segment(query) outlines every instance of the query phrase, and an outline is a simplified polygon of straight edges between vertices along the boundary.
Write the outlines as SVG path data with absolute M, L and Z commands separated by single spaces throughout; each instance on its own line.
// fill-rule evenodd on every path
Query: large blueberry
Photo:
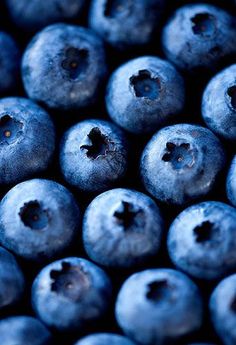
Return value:
M 114 186 L 118 180 L 122 178 L 125 174 L 127 169 L 127 157 L 128 153 L 127 142 L 123 133 L 118 127 L 107 121 L 90 119 L 81 122 L 73 126 L 66 132 L 62 140 L 60 154 L 60 162 L 62 173 L 66 181 L 82 190 L 90 192 L 101 192 Z
M 92 0 L 91 4 L 91 8 L 89 16 L 89 21 L 90 27 L 103 37 L 103 39 L 116 48 L 121 49 L 126 49 L 129 47 L 145 45 L 151 41 L 156 31 L 160 26 L 160 22 L 165 2 L 164 0 Z
M 186 124 L 179 124 L 163 128 L 154 135 L 145 148 L 141 160 L 141 174 L 145 188 L 156 198 L 164 202 L 181 205 L 189 201 L 206 195 L 214 186 L 217 176 L 224 166 L 225 162 L 225 152 L 218 138 L 209 130 L 201 126 Z
M 13 255 L 4 248 L 0 247 L 0 307 L 1 309 L 5 307 L 10 306 L 14 304 L 19 301 L 22 296 L 24 289 L 25 282 L 23 274 L 16 260 Z M 3 343 L 0 341 L 1 345 Z
M 191 332 L 195 331 L 201 326 L 203 313 L 201 296 L 197 287 L 188 277 L 180 272 L 170 269 L 150 269 L 132 275 L 127 279 L 121 288 L 117 298 L 115 312 L 118 323 L 126 335 L 130 337 L 141 344 L 165 344 L 163 343 L 173 344 L 175 340 Z
M 11 184 L 16 183 L 33 175 L 41 172 L 47 169 L 53 155 L 55 146 L 55 133 L 54 126 L 48 114 L 40 107 L 33 102 L 25 98 L 13 97 L 0 99 L 0 184 Z
M 135 345 L 131 340 L 123 336 L 115 334 L 109 333 L 94 333 L 96 334 L 89 335 L 79 340 L 75 345 Z
M 236 25 L 235 18 L 225 11 L 209 4 L 188 4 L 178 9 L 171 18 L 163 30 L 162 42 L 164 51 L 168 59 L 182 69 L 187 70 L 192 70 L 196 68 L 202 67 L 210 69 L 215 67 L 221 59 L 229 55 L 236 53 Z
M 52 338 L 50 333 L 46 327 L 37 319 L 29 316 L 13 316 L 0 320 L 0 344 L 9 345 L 47 345 L 52 344 Z
M 51 108 L 68 109 L 86 107 L 97 100 L 98 92 L 107 70 L 105 59 L 105 53 L 102 41 L 94 33 L 87 29 L 82 27 L 65 24 L 54 24 L 45 28 L 34 37 L 26 49 L 23 56 L 22 67 L 22 76 L 26 92 L 30 98 L 43 103 Z
M 230 140 L 236 141 L 236 64 L 235 64 L 225 69 L 214 77 L 209 83 L 206 88 L 203 95 L 202 104 L 202 115 L 204 120 L 206 124 L 210 129 L 224 138 Z
M 80 212 L 75 199 L 71 193 L 63 186 L 53 181 L 41 179 L 33 179 L 19 184 L 14 187 L 5 195 L 0 204 L 0 243 L 18 255 L 26 259 L 40 261 L 51 258 L 60 253 L 70 244 L 77 232 L 79 225 Z
M 70 257 L 56 261 L 47 266 L 39 273 L 34 282 L 32 288 L 32 304 L 35 311 L 39 318 L 48 326 L 61 331 L 75 331 L 79 332 L 88 328 L 93 323 L 103 317 L 109 305 L 111 294 L 111 284 L 109 278 L 102 269 L 90 262 L 84 259 L 74 257 Z
M 91 203 L 86 210 L 83 222 L 83 242 L 87 253 L 92 260 L 102 265 L 116 267 L 131 267 L 143 263 L 158 252 L 160 245 L 163 226 L 163 221 L 158 207 L 152 199 L 144 194 L 133 190 L 119 188 L 108 191 L 96 197 Z
M 224 280 L 219 283 L 213 292 L 210 299 L 210 308 L 211 318 L 214 326 L 224 345 L 236 345 L 236 288 L 235 290 L 236 283 L 236 273 L 224 279 Z
M 15 88 L 18 81 L 20 69 L 20 53 L 17 44 L 13 38 L 8 34 L 4 32 L 0 31 L 0 76 L 1 74 L 0 83 L 0 93 L 2 94 L 10 91 Z
M 48 1 L 36 0 L 31 1 L 27 0 L 6 0 L 6 2 L 10 16 L 11 16 L 14 23 L 22 29 L 29 31 L 34 31 L 54 22 L 64 21 L 78 17 L 86 1 L 84 0 L 52 0 Z
M 176 266 L 194 277 L 208 280 L 220 278 L 236 268 L 236 209 L 226 204 L 219 202 L 214 202 L 210 201 L 194 205 L 186 209 L 175 219 L 170 228 L 168 236 L 168 250 L 171 259 Z
M 149 132 L 153 132 L 173 119 L 184 107 L 185 96 L 184 83 L 182 77 L 170 63 L 157 57 L 151 56 L 144 56 L 129 61 L 118 68 L 112 75 L 107 88 L 106 103 L 107 109 L 110 116 L 115 122 L 126 130 L 138 134 Z
M 232 205 L 236 207 L 236 155 L 235 155 L 230 166 L 230 167 L 227 178 L 226 185 L 226 189 L 228 198 Z

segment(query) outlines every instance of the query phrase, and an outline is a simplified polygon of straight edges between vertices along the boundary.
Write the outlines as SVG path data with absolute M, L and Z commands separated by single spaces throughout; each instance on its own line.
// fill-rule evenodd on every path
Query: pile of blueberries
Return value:
M 7 345 L 201 345 L 236 345 L 236 37 L 236 0 L 210 0 L 206 1 L 174 0 L 2 0 L 0 6 L 0 258 L 0 345 Z

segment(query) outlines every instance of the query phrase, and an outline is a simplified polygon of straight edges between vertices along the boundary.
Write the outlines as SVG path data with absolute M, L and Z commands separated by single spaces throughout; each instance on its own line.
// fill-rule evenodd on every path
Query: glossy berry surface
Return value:
M 150 269 L 131 275 L 123 284 L 117 298 L 115 311 L 118 323 L 124 332 L 130 337 L 139 343 L 144 344 L 162 344 L 168 341 L 174 341 L 180 337 L 200 328 L 202 320 L 202 303 L 197 286 L 185 275 L 177 271 L 170 269 Z
M 235 155 L 231 163 L 227 178 L 226 183 L 226 189 L 228 198 L 232 205 L 236 207 L 236 157 Z
M 52 338 L 50 333 L 46 327 L 37 319 L 29 316 L 14 316 L 6 318 L 0 320 L 0 340 L 1 344 L 8 345 L 18 344 L 31 345 L 52 345 Z
M 181 205 L 189 201 L 203 196 L 210 192 L 213 187 L 218 174 L 223 169 L 225 161 L 225 155 L 223 147 L 217 137 L 210 131 L 204 127 L 187 124 L 176 124 L 178 125 L 169 126 L 162 129 L 155 134 L 148 143 L 142 154 L 141 161 L 141 175 L 145 188 L 157 199 L 164 202 Z
M 228 67 L 215 76 L 209 83 L 204 92 L 202 102 L 202 113 L 203 119 L 208 127 L 217 134 L 226 139 L 234 141 L 236 140 L 236 64 Z
M 235 344 L 236 340 L 236 332 L 235 328 L 236 320 L 236 313 L 235 309 L 236 301 L 236 294 L 235 290 L 236 278 L 236 274 L 232 274 L 234 275 L 229 276 L 223 280 L 217 285 L 212 294 L 210 300 L 210 311 L 213 324 L 217 332 L 225 345 L 231 345 Z
M 123 336 L 117 335 L 118 334 L 106 333 L 97 333 L 90 335 L 89 335 L 79 340 L 75 345 L 112 345 L 134 345 L 134 343 L 129 339 Z
M 235 232 L 236 216 L 236 209 L 224 203 L 210 201 L 194 205 L 184 210 L 174 221 L 171 226 L 169 231 L 167 244 L 170 257 L 176 266 L 190 275 L 197 278 L 210 280 L 213 279 L 218 279 L 236 269 L 236 236 Z
M 60 158 L 60 164 L 62 173 L 66 181 L 72 185 L 86 192 L 101 192 L 114 186 L 125 174 L 127 170 L 128 144 L 124 134 L 118 127 L 111 123 L 103 120 L 90 119 L 80 122 L 69 129 L 64 135 L 61 143 Z
M 9 97 L 0 99 L 0 185 L 11 184 L 19 182 L 36 174 L 41 173 L 47 169 L 52 159 L 55 147 L 55 131 L 53 123 L 47 112 L 29 99 L 17 97 Z
M 122 268 L 135 266 L 146 261 L 158 253 L 161 242 L 163 227 L 163 220 L 158 207 L 151 198 L 139 192 L 133 190 L 121 189 L 113 189 L 101 194 L 94 199 L 88 207 L 85 213 L 83 221 L 83 241 L 86 252 L 91 259 L 101 265 Z M 96 223 L 93 222 L 96 218 Z
M 80 212 L 76 201 L 71 193 L 63 186 L 53 181 L 42 179 L 33 179 L 21 183 L 12 188 L 5 196 L 0 203 L 0 243 L 18 255 L 29 260 L 42 261 L 52 258 L 62 252 L 65 248 L 69 246 L 74 238 L 79 227 Z
M 42 103 L 50 108 L 68 109 L 85 107 L 94 102 L 98 96 L 98 92 L 107 70 L 105 59 L 105 53 L 102 41 L 92 32 L 85 28 L 61 23 L 59 24 L 54 24 L 45 28 L 35 36 L 29 44 L 25 51 L 22 62 L 22 76 L 25 89 L 29 98 Z
M 97 266 L 90 262 L 84 259 L 74 257 L 70 257 L 56 261 L 43 268 L 34 281 L 32 288 L 32 302 L 33 308 L 40 319 L 48 326 L 63 331 L 67 331 L 72 330 L 78 332 L 87 328 L 94 322 L 103 316 L 107 310 L 111 295 L 111 284 L 109 279 L 105 272 Z
M 136 134 L 140 134 L 149 132 L 153 132 L 160 127 L 166 124 L 175 118 L 176 114 L 180 113 L 184 106 L 185 97 L 184 82 L 181 76 L 174 67 L 168 62 L 153 56 L 146 56 L 134 59 L 127 62 L 116 70 L 111 77 L 107 87 L 106 104 L 108 112 L 112 120 L 126 130 Z
M 180 68 L 186 70 L 193 70 L 201 67 L 211 69 L 217 66 L 222 59 L 229 55 L 236 53 L 236 32 L 235 17 L 220 8 L 208 4 L 198 3 L 196 4 L 188 4 L 178 9 L 163 29 L 162 44 L 166 57 Z

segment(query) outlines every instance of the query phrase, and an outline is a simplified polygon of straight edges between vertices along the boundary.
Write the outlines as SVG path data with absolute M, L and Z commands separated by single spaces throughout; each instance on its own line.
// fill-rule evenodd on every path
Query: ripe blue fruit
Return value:
M 202 300 L 197 286 L 185 275 L 180 272 L 170 269 L 150 269 L 131 275 L 124 283 L 118 295 L 115 308 L 116 318 L 119 325 L 126 335 L 138 343 L 143 344 L 157 344 L 172 343 L 179 338 L 199 329 L 201 325 L 203 312 L 202 305 Z
M 76 235 L 80 224 L 80 212 L 75 199 L 71 193 L 63 186 L 53 181 L 42 179 L 33 179 L 19 184 L 14 187 L 5 195 L 0 204 L 0 244 L 22 257 L 29 260 L 42 261 L 53 258 L 69 246 Z
M 82 27 L 65 24 L 54 24 L 45 28 L 35 36 L 29 44 L 24 53 L 22 63 L 22 76 L 25 89 L 28 96 L 34 100 L 42 103 L 51 108 L 56 108 L 63 110 L 74 108 L 79 108 L 89 106 L 97 100 L 99 89 L 107 71 L 104 47 L 101 39 L 88 29 Z
M 202 113 L 203 119 L 208 127 L 214 132 L 219 135 L 228 140 L 236 141 L 236 64 L 235 64 L 228 67 L 213 77 L 207 86 L 204 92 L 202 102 Z
M 109 279 L 105 272 L 97 266 L 90 262 L 81 258 L 71 257 L 59 260 L 52 263 L 42 269 L 34 281 L 32 288 L 32 305 L 38 317 L 48 326 L 61 331 L 74 331 L 79 332 L 90 327 L 91 323 L 96 321 L 103 317 L 106 312 L 110 302 L 111 292 L 111 284 Z
M 229 200 L 232 204 L 232 205 L 236 207 L 236 157 L 235 155 L 231 163 L 229 171 L 227 176 L 226 187 L 227 195 Z
M 158 207 L 152 199 L 144 194 L 136 191 L 122 188 L 110 190 L 101 194 L 94 199 L 88 207 L 85 213 L 83 221 L 83 241 L 86 252 L 91 259 L 101 265 L 119 268 L 126 268 L 136 266 L 146 262 L 153 256 L 157 254 L 160 246 L 163 228 L 163 220 Z
M 79 340 L 75 345 L 135 345 L 131 340 L 123 336 L 115 334 L 109 333 L 96 333 L 87 336 Z
M 176 266 L 190 275 L 197 278 L 209 280 L 218 279 L 236 269 L 236 209 L 226 204 L 219 202 L 208 201 L 194 205 L 181 212 L 171 225 L 168 235 L 168 251 L 171 259 Z
M 60 164 L 62 173 L 66 181 L 72 185 L 86 192 L 94 192 L 98 193 L 113 187 L 125 174 L 127 170 L 128 144 L 126 138 L 121 129 L 109 122 L 103 120 L 89 119 L 78 123 L 70 128 L 64 135 L 61 143 L 60 156 Z
M 0 99 L 0 184 L 15 184 L 37 173 L 40 173 L 46 170 L 51 162 L 55 147 L 55 132 L 53 123 L 46 111 L 32 101 L 25 98 L 14 97 Z
M 107 86 L 106 103 L 107 109 L 111 119 L 127 131 L 137 134 L 152 132 L 174 119 L 176 115 L 181 112 L 184 106 L 185 98 L 184 82 L 181 76 L 174 67 L 169 62 L 153 56 L 144 56 L 129 61 L 121 66 L 113 73 Z
M 236 341 L 236 295 L 235 291 L 236 279 L 236 274 L 233 274 L 220 282 L 216 287 L 213 292 L 211 296 L 209 305 L 212 322 L 216 331 L 220 337 L 224 345 L 235 345 Z
M 151 138 L 143 152 L 141 159 L 141 176 L 145 187 L 149 193 L 159 200 L 171 204 L 175 204 L 182 205 L 187 202 L 206 195 L 213 187 L 220 172 L 223 168 L 225 163 L 225 153 L 222 145 L 218 138 L 209 130 L 201 126 L 186 124 L 176 124 L 178 125 L 169 126 L 160 130 Z

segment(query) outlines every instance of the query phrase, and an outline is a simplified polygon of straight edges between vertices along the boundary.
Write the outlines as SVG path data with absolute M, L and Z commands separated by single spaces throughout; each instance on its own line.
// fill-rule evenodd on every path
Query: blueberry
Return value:
M 50 333 L 44 325 L 40 321 L 35 318 L 28 316 L 13 316 L 0 320 L 0 343 L 6 345 L 47 345 L 52 344 L 52 338 Z
M 96 197 L 91 203 L 86 210 L 83 222 L 83 240 L 85 249 L 89 257 L 97 263 L 106 266 L 117 267 L 130 267 L 144 263 L 159 251 L 163 226 L 163 221 L 158 207 L 152 199 L 144 194 L 132 190 L 119 188 L 108 191 Z
M 115 311 L 118 323 L 126 335 L 129 336 L 140 344 L 163 344 L 167 342 L 173 344 L 175 340 L 196 330 L 201 326 L 202 320 L 202 301 L 197 286 L 186 276 L 180 272 L 170 269 L 149 269 L 144 271 L 131 275 L 122 286 L 117 298 Z
M 209 130 L 200 126 L 187 124 L 178 124 L 163 128 L 154 135 L 145 148 L 141 160 L 141 174 L 145 188 L 156 198 L 164 202 L 181 205 L 189 201 L 206 195 L 213 187 L 219 172 L 223 169 L 225 162 L 225 154 L 222 145 L 216 136 Z
M 18 264 L 13 255 L 4 248 L 0 247 L 0 309 L 9 306 L 13 305 L 21 299 L 24 290 L 25 280 L 22 271 Z M 0 341 L 1 345 L 4 343 Z M 1 335 L 0 338 L 1 340 Z
M 54 126 L 48 114 L 40 107 L 33 102 L 27 99 L 18 97 L 9 97 L 0 100 L 0 184 L 11 184 L 16 183 L 37 173 L 39 173 L 47 169 L 54 153 L 55 143 L 55 133 Z
M 20 52 L 16 42 L 9 34 L 4 32 L 0 31 L 0 76 L 1 74 L 0 83 L 0 94 L 2 94 L 13 90 L 15 87 L 18 80 L 20 68 Z
M 224 280 L 219 283 L 213 292 L 210 299 L 210 309 L 212 321 L 215 329 L 222 340 L 224 345 L 235 345 L 236 341 L 236 288 L 235 290 L 236 282 L 236 273 L 224 279 Z
M 215 202 L 209 201 L 194 205 L 186 209 L 175 219 L 170 228 L 168 236 L 168 250 L 171 259 L 176 266 L 194 277 L 208 280 L 220 278 L 236 268 L 236 210 L 232 207 L 226 204 L 219 202 Z
M 234 64 L 219 73 L 210 81 L 205 90 L 203 95 L 202 104 L 202 113 L 203 119 L 208 127 L 217 134 L 221 136 L 226 139 L 236 141 L 236 64 Z
M 106 333 L 94 333 L 96 334 L 89 335 L 79 340 L 75 345 L 135 345 L 131 340 L 123 336 L 117 335 L 118 334 Z
M 67 247 L 68 247 L 76 234 L 79 224 L 80 213 L 76 201 L 71 193 L 63 186 L 53 181 L 41 179 L 33 179 L 19 184 L 11 189 L 2 200 L 0 204 L 0 243 L 4 246 L 23 258 L 31 260 L 42 261 L 54 257 L 60 253 Z
M 62 174 L 67 182 L 79 188 L 84 191 L 91 192 L 101 192 L 114 186 L 118 180 L 122 178 L 125 174 L 127 169 L 127 157 L 128 153 L 127 142 L 123 133 L 118 127 L 106 121 L 94 119 L 90 119 L 78 123 L 69 129 L 65 134 L 62 140 L 60 154 L 60 162 Z
M 153 56 L 144 56 L 128 61 L 116 70 L 113 74 L 110 80 L 107 88 L 106 103 L 108 112 L 110 116 L 115 122 L 126 130 L 138 134 L 152 132 L 164 125 L 183 109 L 185 98 L 184 82 L 181 76 L 173 66 L 168 62 Z
M 235 155 L 230 166 L 230 167 L 227 178 L 226 187 L 227 194 L 228 198 L 232 204 L 232 205 L 236 207 L 236 155 Z
M 89 21 L 90 27 L 103 37 L 103 39 L 116 48 L 121 49 L 126 49 L 135 46 L 140 46 L 145 45 L 151 41 L 157 29 L 160 25 L 161 18 L 165 3 L 165 0 L 92 0 L 91 4 L 91 8 L 89 16 Z
M 10 15 L 15 24 L 24 30 L 31 31 L 37 30 L 47 25 L 55 22 L 64 21 L 70 19 L 77 18 L 80 14 L 84 4 L 85 4 L 86 0 L 50 0 L 49 2 L 40 0 L 29 1 L 27 0 L 6 0 L 7 7 Z
M 34 281 L 32 288 L 32 304 L 35 311 L 39 318 L 48 326 L 61 331 L 79 331 L 87 329 L 93 323 L 98 321 L 105 313 L 109 305 L 111 294 L 111 285 L 108 277 L 103 270 L 90 262 L 84 259 L 74 257 L 70 257 L 56 261 L 43 268 Z
M 190 4 L 181 7 L 176 11 L 163 30 L 162 42 L 164 51 L 168 59 L 182 69 L 190 71 L 200 67 L 211 69 L 216 67 L 222 58 L 236 53 L 236 25 L 235 18 L 225 11 L 215 6 L 208 4 Z
M 107 70 L 105 59 L 105 53 L 102 41 L 94 33 L 87 29 L 82 27 L 64 24 L 55 24 L 45 28 L 34 37 L 26 49 L 23 57 L 22 66 L 22 77 L 27 94 L 31 98 L 46 105 L 51 108 L 67 109 L 84 107 L 90 105 L 97 100 L 98 92 Z

